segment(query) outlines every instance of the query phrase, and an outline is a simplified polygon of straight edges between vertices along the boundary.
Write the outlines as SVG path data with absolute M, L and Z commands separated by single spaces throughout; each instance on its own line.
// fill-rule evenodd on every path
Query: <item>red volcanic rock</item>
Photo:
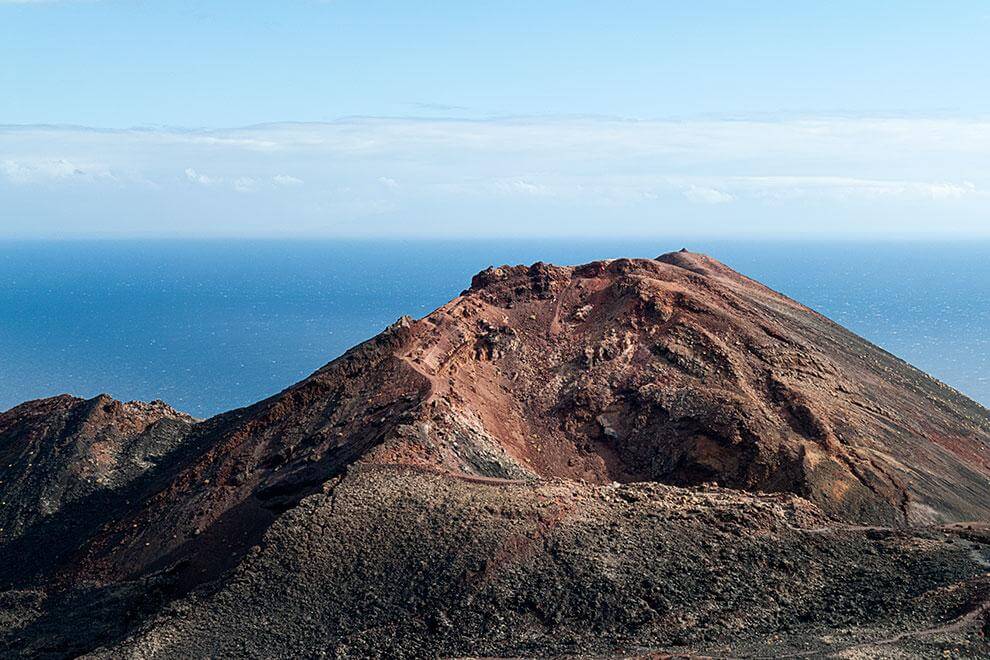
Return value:
M 205 643 L 234 655 L 311 654 L 313 644 L 327 644 L 343 655 L 377 655 L 401 647 L 406 655 L 617 652 L 622 644 L 697 648 L 698 621 L 712 617 L 712 639 L 731 639 L 740 630 L 775 632 L 868 619 L 881 627 L 908 615 L 933 630 L 959 610 L 972 622 L 985 610 L 981 521 L 990 520 L 990 414 L 974 402 L 803 306 L 703 255 L 682 251 L 651 259 L 621 259 L 565 268 L 546 264 L 490 268 L 473 277 L 470 289 L 419 321 L 405 318 L 279 395 L 199 423 L 163 405 L 59 398 L 25 404 L 0 416 L 4 508 L 0 550 L 26 558 L 20 569 L 0 568 L 0 583 L 13 595 L 40 589 L 59 594 L 33 629 L 9 628 L 23 650 L 65 634 L 54 622 L 84 586 L 101 599 L 102 627 L 86 619 L 71 652 L 92 651 L 97 639 L 129 640 L 128 654 L 196 655 Z M 160 602 L 185 597 L 182 613 L 162 613 L 137 636 L 128 611 L 159 612 Z M 223 632 L 228 625 L 254 631 L 271 619 L 279 629 L 246 645 Z M 735 547 L 756 573 L 743 576 L 725 554 Z M 932 592 L 932 606 L 922 611 L 910 595 Z M 151 595 L 151 584 L 167 584 L 168 597 Z M 218 594 L 205 611 L 198 601 L 206 592 Z M 857 577 L 862 568 L 877 577 L 866 585 Z M 277 585 L 291 585 L 299 606 Z M 435 612 L 421 622 L 411 612 Z M 442 577 L 421 581 L 426 569 Z
M 678 252 L 652 260 L 618 260 L 565 268 L 541 264 L 489 269 L 474 277 L 471 290 L 419 321 L 405 319 L 276 397 L 203 423 L 191 432 L 202 451 L 170 484 L 90 550 L 101 566 L 124 566 L 130 571 L 156 563 L 162 555 L 194 555 L 216 529 L 226 545 L 254 542 L 253 532 L 355 461 L 405 464 L 472 476 L 502 478 L 571 478 L 595 483 L 654 481 L 686 486 L 712 482 L 744 490 L 796 493 L 850 522 L 896 525 L 986 518 L 990 507 L 987 412 L 978 405 L 808 309 L 702 255 Z M 128 559 L 105 557 L 123 551 Z
M 751 491 L 790 492 L 807 497 L 828 512 L 852 522 L 901 525 L 986 518 L 990 510 L 990 426 L 985 409 L 818 314 L 707 257 L 681 251 L 650 260 L 618 260 L 568 268 L 543 265 L 492 268 L 474 277 L 471 290 L 407 329 L 395 355 L 430 382 L 424 409 L 365 460 L 414 463 L 481 476 L 521 475 L 577 479 L 596 483 L 650 481 L 690 486 L 708 482 Z

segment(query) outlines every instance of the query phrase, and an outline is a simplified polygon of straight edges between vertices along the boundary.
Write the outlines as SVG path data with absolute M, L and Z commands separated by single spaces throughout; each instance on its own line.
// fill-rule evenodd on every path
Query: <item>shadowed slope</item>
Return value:
M 990 418 L 984 408 L 823 317 L 708 257 L 681 251 L 650 260 L 613 260 L 566 268 L 542 264 L 487 269 L 473 278 L 471 289 L 419 321 L 406 318 L 279 395 L 199 423 L 157 404 L 86 403 L 64 397 L 29 404 L 0 415 L 0 439 L 12 460 L 3 476 L 15 505 L 17 530 L 0 549 L 26 556 L 52 529 L 77 520 L 58 551 L 41 551 L 33 573 L 5 578 L 16 602 L 34 603 L 9 629 L 21 648 L 65 635 L 58 612 L 79 612 L 83 597 L 95 613 L 71 628 L 92 633 L 59 646 L 66 655 L 133 634 L 136 623 L 122 611 L 156 612 L 162 602 L 188 594 L 188 615 L 162 615 L 181 656 L 216 627 L 198 603 L 215 591 L 219 609 L 248 600 L 243 583 L 274 581 L 276 592 L 246 608 L 238 624 L 253 628 L 273 610 L 288 627 L 269 641 L 286 653 L 296 642 L 329 644 L 357 634 L 356 649 L 383 651 L 387 638 L 359 632 L 406 611 L 407 603 L 388 600 L 398 592 L 448 614 L 414 623 L 393 641 L 415 656 L 442 638 L 451 653 L 471 652 L 463 631 L 471 629 L 492 653 L 566 652 L 570 647 L 547 642 L 561 626 L 577 635 L 574 648 L 616 648 L 623 641 L 676 646 L 697 632 L 697 621 L 711 615 L 719 636 L 752 624 L 769 633 L 784 620 L 811 626 L 805 614 L 829 601 L 852 604 L 821 624 L 834 627 L 867 614 L 886 627 L 901 619 L 938 624 L 982 605 L 982 536 L 962 542 L 944 530 L 895 533 L 887 529 L 990 519 Z M 689 543 L 698 544 L 693 558 L 712 568 L 699 574 L 690 561 L 670 566 L 696 605 L 748 588 L 758 602 L 777 580 L 805 595 L 733 620 L 732 605 L 689 610 L 689 623 L 667 620 L 686 599 L 665 600 L 631 581 L 656 559 L 652 552 Z M 342 575 L 371 571 L 360 582 L 391 604 L 367 604 L 347 585 L 334 602 L 318 603 L 320 590 L 298 585 L 299 613 L 286 601 L 292 580 L 278 565 L 285 560 L 304 573 L 307 554 L 327 558 L 313 570 Z M 717 549 L 728 541 L 747 545 L 738 561 L 760 561 L 767 579 L 735 574 L 720 592 L 713 583 L 729 565 Z M 420 585 L 419 569 L 396 560 L 420 537 L 426 563 L 450 559 L 460 572 Z M 813 588 L 795 567 L 810 560 L 822 574 L 868 564 L 886 583 L 828 579 Z M 606 616 L 599 647 L 576 632 L 599 605 L 653 613 Z M 647 533 L 658 507 L 707 522 Z M 633 521 L 611 553 L 584 553 L 588 543 L 608 546 L 624 515 Z M 433 518 L 428 505 L 454 491 L 464 494 L 442 520 Z M 574 601 L 564 613 L 548 612 L 558 581 Z M 643 502 L 627 509 L 596 505 L 600 496 Z M 161 644 L 152 622 L 149 637 L 134 637 L 135 649 Z M 584 532 L 554 536 L 563 521 L 580 520 Z M 891 537 L 890 558 L 876 559 L 874 541 Z M 896 593 L 896 603 L 873 612 L 858 599 L 881 601 Z M 900 561 L 926 566 L 924 579 L 895 567 Z M 932 599 L 934 610 L 916 616 L 914 598 Z M 235 653 L 237 640 L 220 633 L 215 646 Z M 600 596 L 592 595 L 603 574 L 616 583 Z M 701 486 L 736 502 L 678 489 Z M 560 562 L 576 553 L 579 558 L 564 579 Z M 500 591 L 473 599 L 490 578 Z M 483 623 L 501 610 L 515 623 Z M 767 543 L 749 547 L 747 533 L 766 535 Z M 321 616 L 318 629 L 307 631 L 306 615 Z M 573 502 L 563 506 L 558 488 L 573 492 Z M 833 565 L 827 557 L 842 545 L 843 560 Z M 627 490 L 612 483 L 655 482 Z M 777 542 L 793 550 L 774 556 Z M 788 494 L 768 498 L 739 492 Z M 34 518 L 25 513 L 48 501 Z M 635 550 L 634 538 L 653 549 Z

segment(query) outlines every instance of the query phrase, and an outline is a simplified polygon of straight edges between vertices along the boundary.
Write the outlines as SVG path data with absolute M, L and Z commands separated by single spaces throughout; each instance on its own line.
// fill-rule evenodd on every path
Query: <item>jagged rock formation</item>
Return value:
M 977 653 L 987 650 L 980 628 L 989 597 L 985 521 L 990 520 L 990 414 L 980 406 L 823 317 L 702 255 L 680 252 L 649 260 L 618 260 L 565 268 L 543 264 L 487 269 L 461 296 L 419 321 L 406 318 L 284 392 L 252 406 L 197 423 L 163 405 L 59 398 L 26 404 L 0 415 L 1 552 L 19 560 L 0 567 L 0 627 L 10 648 L 28 654 L 178 657 L 193 655 L 490 655 L 607 654 L 690 649 L 739 655 L 832 648 L 869 652 L 872 644 L 920 653 L 951 643 Z

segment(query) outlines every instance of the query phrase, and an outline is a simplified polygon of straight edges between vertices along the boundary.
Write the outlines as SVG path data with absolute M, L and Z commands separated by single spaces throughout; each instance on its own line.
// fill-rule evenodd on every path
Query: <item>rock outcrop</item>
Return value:
M 80 500 L 102 492 L 120 490 L 176 449 L 196 420 L 159 401 L 120 403 L 105 394 L 90 400 L 64 396 L 22 404 L 0 415 L 0 462 L 4 476 L 0 486 L 0 539 L 10 540 L 19 537 L 25 529 Z
M 487 269 L 459 297 L 419 321 L 405 318 L 286 391 L 249 407 L 197 422 L 159 402 L 144 404 L 63 397 L 25 404 L 0 415 L 0 553 L 16 560 L 0 570 L 3 641 L 19 653 L 121 657 L 379 655 L 383 656 L 619 654 L 698 651 L 737 655 L 896 647 L 905 653 L 932 653 L 948 643 L 973 654 L 990 650 L 981 634 L 990 591 L 986 524 L 990 519 L 990 412 L 820 315 L 707 257 L 682 251 L 650 260 L 613 260 L 567 268 L 542 264 Z

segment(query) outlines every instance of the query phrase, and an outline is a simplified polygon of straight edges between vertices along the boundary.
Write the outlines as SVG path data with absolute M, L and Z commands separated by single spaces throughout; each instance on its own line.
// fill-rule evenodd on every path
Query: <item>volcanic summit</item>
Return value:
M 541 264 L 487 268 L 457 298 L 420 320 L 405 318 L 269 400 L 205 420 L 195 420 L 163 404 L 60 397 L 21 404 L 0 416 L 0 646 L 13 655 L 60 657 L 387 657 L 705 654 L 721 656 L 928 655 L 945 651 L 976 657 L 990 653 L 990 533 L 990 411 L 808 308 L 703 255 L 680 251 L 649 259 L 618 259 L 568 267 Z

